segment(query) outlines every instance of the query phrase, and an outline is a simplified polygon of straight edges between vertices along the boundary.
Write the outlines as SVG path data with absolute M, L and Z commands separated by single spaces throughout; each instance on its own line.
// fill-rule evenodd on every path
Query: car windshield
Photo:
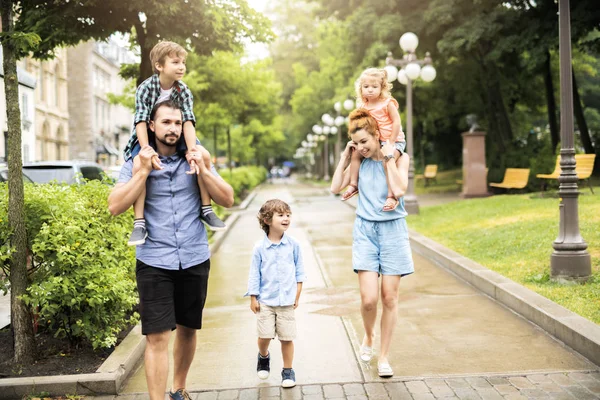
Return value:
M 53 181 L 69 183 L 75 183 L 74 169 L 69 166 L 28 166 L 23 168 L 29 177 L 36 183 L 48 183 Z

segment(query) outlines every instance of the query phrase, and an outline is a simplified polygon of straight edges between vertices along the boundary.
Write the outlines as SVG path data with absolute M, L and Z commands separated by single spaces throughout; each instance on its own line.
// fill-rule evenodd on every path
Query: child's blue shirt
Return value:
M 305 281 L 306 277 L 300 247 L 296 241 L 284 233 L 280 243 L 272 243 L 266 235 L 255 245 L 249 274 L 248 289 L 246 296 L 255 295 L 260 303 L 270 306 L 289 306 L 295 303 L 297 288 L 297 283 Z

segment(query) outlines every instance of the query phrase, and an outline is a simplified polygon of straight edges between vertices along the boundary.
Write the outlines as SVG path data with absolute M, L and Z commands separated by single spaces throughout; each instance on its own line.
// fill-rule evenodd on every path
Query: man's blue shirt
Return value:
M 284 233 L 280 243 L 272 243 L 266 235 L 255 245 L 250 269 L 247 295 L 256 295 L 259 302 L 269 306 L 289 306 L 295 303 L 297 288 L 297 283 L 302 282 L 306 279 L 302 257 L 299 244 L 295 240 Z
M 207 235 L 203 224 L 199 218 L 201 203 L 197 179 L 197 175 L 189 175 L 185 173 L 189 168 L 188 160 L 177 154 L 168 157 L 158 156 L 164 169 L 151 171 L 146 182 L 146 195 L 144 215 L 148 234 L 145 244 L 136 247 L 136 258 L 148 265 L 160 268 L 174 270 L 181 268 L 185 269 L 206 261 L 210 256 Z M 131 159 L 125 163 L 121 170 L 118 183 L 126 183 L 131 179 L 133 163 Z M 218 176 L 216 170 L 212 167 L 212 173 Z

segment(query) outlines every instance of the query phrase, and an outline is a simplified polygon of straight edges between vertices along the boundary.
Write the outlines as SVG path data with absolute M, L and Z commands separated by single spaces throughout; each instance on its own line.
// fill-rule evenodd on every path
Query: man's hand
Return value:
M 153 159 L 155 156 L 158 160 L 158 155 L 152 147 L 148 145 L 144 145 L 146 146 L 142 147 L 139 153 L 140 169 L 146 171 L 144 172 L 150 173 L 154 167 L 153 163 Z M 162 169 L 162 165 L 161 167 L 160 164 L 158 169 Z
M 257 314 L 260 310 L 260 305 L 258 301 L 256 296 L 251 296 L 251 303 L 250 307 L 253 313 Z

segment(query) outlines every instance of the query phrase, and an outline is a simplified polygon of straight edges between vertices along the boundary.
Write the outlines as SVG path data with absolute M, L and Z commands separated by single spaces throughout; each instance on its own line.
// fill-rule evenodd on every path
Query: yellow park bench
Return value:
M 587 181 L 589 187 L 593 195 L 594 192 L 589 179 L 593 171 L 596 154 L 575 154 L 576 166 L 576 173 L 579 180 L 583 180 Z M 557 180 L 560 175 L 561 171 L 560 164 L 560 156 L 558 156 L 554 170 L 551 174 L 537 174 L 536 177 L 537 178 L 549 180 Z M 545 190 L 545 184 L 542 184 L 542 190 Z
M 530 169 L 520 168 L 507 168 L 502 182 L 500 183 L 490 183 L 489 186 L 507 189 L 524 189 L 527 185 L 530 173 Z
M 424 178 L 425 180 L 425 186 L 427 186 L 430 180 L 435 180 L 437 183 L 437 175 L 438 165 L 436 164 L 429 164 L 425 166 L 425 169 L 423 174 L 416 175 L 415 178 L 418 179 Z

